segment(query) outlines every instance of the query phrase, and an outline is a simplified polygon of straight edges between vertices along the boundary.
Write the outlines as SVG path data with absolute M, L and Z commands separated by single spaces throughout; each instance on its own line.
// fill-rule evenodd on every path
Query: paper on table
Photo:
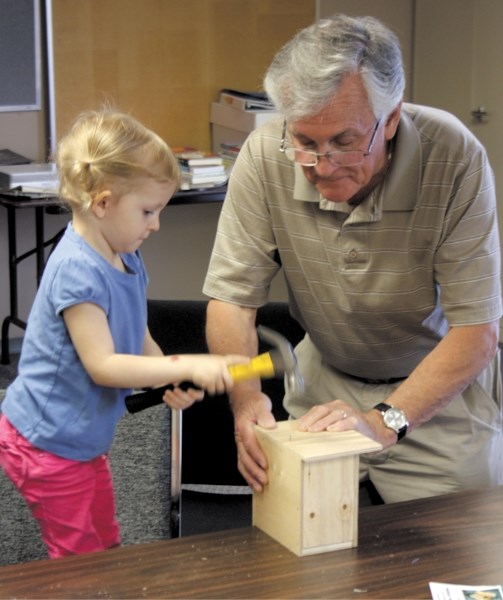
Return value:
M 450 584 L 435 582 L 430 582 L 430 591 L 432 595 L 432 600 L 503 600 L 503 589 L 500 585 L 492 586 L 467 586 Z

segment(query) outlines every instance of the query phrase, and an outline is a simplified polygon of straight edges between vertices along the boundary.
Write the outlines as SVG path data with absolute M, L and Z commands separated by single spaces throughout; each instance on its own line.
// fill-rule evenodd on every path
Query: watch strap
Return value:
M 384 418 L 385 413 L 389 410 L 396 408 L 386 403 L 381 402 L 381 403 L 376 404 L 373 408 L 380 411 Z M 408 423 L 406 419 L 404 426 L 398 430 L 388 427 L 392 429 L 397 433 L 397 442 L 399 441 L 406 435 L 408 427 Z M 389 426 L 384 422 L 386 427 Z M 400 410 L 399 408 L 395 410 Z M 401 411 L 403 415 L 403 411 Z
M 394 408 L 390 405 L 382 402 L 377 404 L 373 407 L 373 408 L 380 411 L 382 413 L 383 413 L 392 408 Z

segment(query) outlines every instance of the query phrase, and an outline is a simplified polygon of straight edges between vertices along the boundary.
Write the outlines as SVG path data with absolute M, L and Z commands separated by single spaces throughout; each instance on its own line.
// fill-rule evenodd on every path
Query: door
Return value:
M 501 64 L 503 60 L 503 37 L 500 32 L 503 21 L 503 0 L 415 0 L 415 25 L 414 64 L 412 86 L 412 97 L 414 102 L 443 108 L 451 112 L 467 125 L 486 147 L 495 175 L 499 212 L 500 232 L 503 232 L 503 80 Z

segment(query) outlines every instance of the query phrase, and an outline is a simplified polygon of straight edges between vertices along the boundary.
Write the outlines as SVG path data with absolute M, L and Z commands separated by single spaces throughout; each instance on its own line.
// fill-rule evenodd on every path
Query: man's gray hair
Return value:
M 315 114 L 329 104 L 346 75 L 359 73 L 367 92 L 370 105 L 375 115 L 379 119 L 391 113 L 402 99 L 405 83 L 403 64 L 399 41 L 394 33 L 374 17 L 351 17 L 343 15 L 334 15 L 302 30 L 277 53 L 266 74 L 264 81 L 265 90 L 280 112 L 289 120 L 296 120 Z

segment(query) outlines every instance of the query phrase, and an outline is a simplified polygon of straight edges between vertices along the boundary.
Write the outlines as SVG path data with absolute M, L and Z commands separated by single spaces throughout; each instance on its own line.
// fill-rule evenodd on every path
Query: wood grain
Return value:
M 445 496 L 361 509 L 358 548 L 299 558 L 256 528 L 246 528 L 127 547 L 95 554 L 0 568 L 0 598 L 7 598 L 224 598 L 314 598 L 403 599 L 430 598 L 428 583 L 434 581 L 473 585 L 481 584 L 494 585 L 503 583 L 503 488 L 449 494 Z
M 313 433 L 298 430 L 298 424 L 293 420 L 277 422 L 277 427 L 272 430 L 256 427 L 257 438 L 267 459 L 268 465 L 268 483 L 263 492 L 253 496 L 253 524 L 284 545 L 298 556 L 302 556 L 354 547 L 357 543 L 358 480 L 359 454 L 380 450 L 382 445 L 355 431 L 337 432 L 324 431 Z

